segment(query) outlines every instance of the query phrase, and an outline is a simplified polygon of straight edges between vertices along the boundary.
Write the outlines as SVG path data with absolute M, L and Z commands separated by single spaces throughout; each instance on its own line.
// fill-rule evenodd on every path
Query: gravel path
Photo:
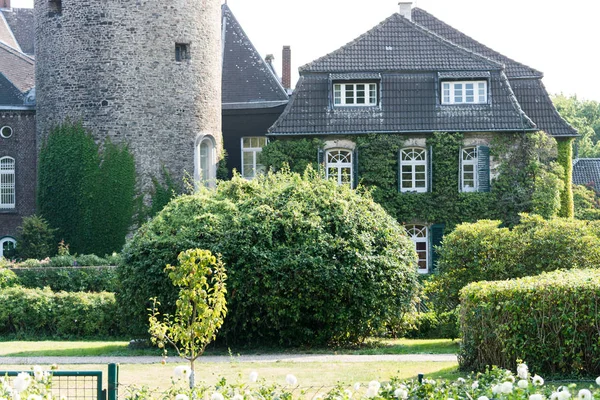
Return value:
M 291 354 L 271 354 L 273 355 L 207 356 L 199 357 L 198 362 L 228 363 L 233 362 L 349 362 L 376 362 L 380 361 L 393 362 L 457 362 L 457 356 L 453 354 L 420 354 L 398 355 L 313 355 Z M 160 363 L 163 358 L 154 356 L 120 357 L 67 357 L 57 356 L 55 357 L 0 357 L 0 365 L 22 365 L 42 365 L 55 363 L 60 365 L 71 364 L 106 364 L 110 363 L 129 364 L 147 364 Z M 174 356 L 165 360 L 170 363 L 182 363 L 181 359 Z

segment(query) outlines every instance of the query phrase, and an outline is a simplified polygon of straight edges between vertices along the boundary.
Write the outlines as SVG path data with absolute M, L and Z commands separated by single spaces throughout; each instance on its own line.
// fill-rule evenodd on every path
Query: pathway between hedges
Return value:
M 200 357 L 197 362 L 204 363 L 263 362 L 356 362 L 457 362 L 457 356 L 453 354 L 416 354 L 394 355 L 317 355 L 295 354 L 272 354 L 268 355 L 211 356 Z M 42 365 L 55 363 L 60 365 L 73 364 L 106 364 L 110 363 L 129 364 L 148 364 L 161 363 L 163 357 L 151 356 L 121 357 L 73 357 L 58 356 L 54 357 L 0 357 L 0 364 Z M 170 363 L 182 363 L 181 359 L 175 356 L 165 359 Z

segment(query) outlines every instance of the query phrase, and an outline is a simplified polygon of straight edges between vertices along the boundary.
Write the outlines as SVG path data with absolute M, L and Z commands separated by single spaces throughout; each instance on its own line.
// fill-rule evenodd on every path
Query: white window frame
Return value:
M 11 138 L 14 132 L 11 126 L 5 125 L 0 128 L 0 137 L 6 139 Z
M 400 173 L 399 175 L 401 192 L 428 192 L 428 158 L 427 149 L 419 147 L 409 147 L 401 149 L 399 163 Z M 406 187 L 404 182 L 405 180 L 403 175 L 406 173 L 411 173 L 411 187 Z M 417 172 L 416 168 L 423 166 L 424 179 L 416 179 Z M 408 157 L 411 153 L 413 154 L 417 151 L 423 155 L 422 159 L 417 159 L 413 156 L 409 159 L 404 159 L 405 154 Z M 424 181 L 424 187 L 416 187 L 417 181 Z M 404 167 L 410 167 L 410 172 L 404 172 Z
M 195 180 L 202 183 L 205 186 L 210 187 L 214 187 L 216 183 L 216 148 L 214 139 L 208 135 L 200 137 L 197 141 L 195 152 Z M 207 152 L 204 156 L 202 153 L 202 146 L 207 145 Z
M 409 225 L 406 225 L 405 228 L 409 237 L 415 246 L 415 250 L 419 256 L 418 261 L 425 260 L 425 268 L 420 268 L 418 263 L 417 268 L 418 273 L 425 274 L 429 273 L 430 265 L 430 258 L 429 249 L 430 245 L 429 240 L 429 227 L 425 225 L 413 224 Z M 425 250 L 417 250 L 418 243 L 425 243 Z M 424 258 L 420 258 L 422 254 L 424 254 Z
M 478 150 L 477 146 L 472 146 L 470 147 L 466 147 L 461 149 L 461 188 L 462 192 L 476 192 L 478 189 Z M 465 166 L 472 166 L 473 179 L 473 186 L 469 186 L 465 185 L 465 175 L 468 171 L 465 171 Z M 474 152 L 474 157 L 471 155 L 473 150 Z
M 347 184 L 352 188 L 354 184 L 353 150 L 342 148 L 333 148 L 325 151 L 325 163 L 326 179 L 334 179 L 340 185 Z M 343 173 L 344 169 L 349 169 L 349 181 L 345 182 Z M 331 173 L 330 169 L 335 169 L 335 174 Z
M 443 81 L 441 85 L 442 86 L 441 101 L 442 104 L 487 104 L 488 100 L 488 82 L 485 80 L 476 80 L 472 81 Z M 473 85 L 472 89 L 467 89 L 467 85 Z
M 240 141 L 241 145 L 241 171 L 242 177 L 250 180 L 254 178 L 259 174 L 263 174 L 265 170 L 265 166 L 258 163 L 257 159 L 263 148 L 268 142 L 267 138 L 263 136 L 254 136 L 250 137 L 242 137 Z M 249 154 L 248 153 L 252 154 L 252 162 L 251 171 L 248 171 L 245 167 L 245 154 Z M 259 146 L 252 146 L 252 141 L 257 140 Z M 245 146 L 245 140 L 250 142 L 248 147 Z
M 14 209 L 16 206 L 16 186 L 15 163 L 15 159 L 11 157 L 6 156 L 4 157 L 0 157 L 0 209 L 6 210 L 7 209 Z
M 372 107 L 377 105 L 378 101 L 378 82 L 337 82 L 333 84 L 333 103 L 334 107 Z M 357 103 L 361 98 L 365 103 Z
M 3 253 L 4 251 L 4 244 L 8 242 L 13 243 L 16 248 L 17 242 L 14 238 L 7 236 L 5 237 L 0 238 L 0 258 L 5 257 Z

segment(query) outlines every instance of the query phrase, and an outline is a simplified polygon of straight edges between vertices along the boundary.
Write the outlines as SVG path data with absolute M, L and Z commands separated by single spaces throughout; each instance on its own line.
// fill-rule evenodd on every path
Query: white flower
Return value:
M 481 396 L 476 400 L 488 400 L 490 399 L 486 396 Z
M 13 388 L 16 393 L 26 390 L 29 385 L 31 381 L 31 379 L 30 375 L 26 372 L 22 372 L 17 375 L 13 382 Z
M 374 380 L 370 382 L 369 383 L 368 387 L 371 388 L 375 388 L 373 389 L 379 390 L 381 386 L 381 385 L 378 381 Z
M 34 377 L 36 380 L 41 381 L 45 376 L 45 374 L 41 366 L 37 366 L 37 365 L 33 367 Z
M 399 399 L 407 399 L 408 397 L 408 391 L 404 389 L 400 388 L 399 388 L 394 391 L 394 396 Z
M 578 394 L 577 398 L 580 400 L 592 400 L 592 396 L 591 392 L 587 389 L 581 389 L 578 393 Z
M 319 393 L 317 394 L 312 398 L 315 400 L 322 400 L 323 396 L 323 395 Z
M 253 383 L 257 381 L 258 377 L 258 373 L 256 371 L 252 371 L 249 376 L 249 381 Z
M 539 376 L 540 375 L 535 375 L 532 379 L 532 381 L 533 385 L 538 386 L 542 386 L 544 383 L 544 379 Z
M 558 392 L 553 392 L 551 395 L 550 399 L 553 400 L 559 399 L 558 398 Z
M 596 384 L 599 385 L 600 385 L 600 376 L 596 378 Z
M 519 378 L 523 379 L 527 379 L 528 375 L 528 366 L 525 364 L 519 364 L 517 367 L 517 374 Z
M 513 383 L 509 381 L 505 382 L 500 385 L 500 392 L 506 394 L 512 393 L 513 389 Z
M 465 384 L 465 382 L 466 382 L 464 378 L 460 377 L 457 379 L 457 383 L 461 385 Z
M 177 396 L 176 394 L 175 400 L 189 400 L 189 397 L 185 394 L 178 394 Z
M 353 392 L 351 390 L 347 389 L 345 389 L 345 393 L 346 395 L 349 399 L 352 398 Z
M 236 394 L 230 399 L 235 400 L 242 400 L 245 398 L 240 394 L 238 393 Z
M 185 366 L 178 366 L 174 368 L 173 374 L 174 378 L 178 380 L 180 379 L 184 379 L 188 380 L 191 374 L 191 371 L 189 367 Z
M 381 386 L 379 382 L 374 380 L 374 381 L 369 382 L 368 388 L 365 396 L 369 398 L 377 396 L 380 388 Z
M 522 389 L 526 389 L 529 385 L 528 381 L 526 379 L 522 379 L 518 381 L 517 386 Z
M 454 398 L 449 398 L 446 400 L 454 400 Z
M 479 386 L 478 381 L 474 381 L 471 386 L 472 389 L 476 389 L 480 387 Z
M 359 390 L 361 385 L 360 382 L 356 382 L 353 386 L 354 390 L 357 391 Z
M 493 385 L 492 388 L 492 392 L 493 394 L 497 394 L 500 393 L 500 386 L 498 385 Z
M 543 400 L 544 398 L 542 394 L 533 394 L 529 396 L 529 400 Z
M 297 385 L 297 379 L 294 375 L 290 374 L 287 374 L 286 377 L 286 381 L 289 385 L 293 386 Z
M 557 395 L 556 399 L 561 400 L 566 400 L 570 398 L 571 396 L 571 395 L 567 388 L 563 387 L 560 387 L 558 393 L 557 391 Z
M 27 397 L 27 400 L 41 400 L 43 399 L 41 395 L 31 394 Z
M 218 392 L 216 392 L 211 395 L 211 400 L 224 400 L 224 396 L 220 393 Z

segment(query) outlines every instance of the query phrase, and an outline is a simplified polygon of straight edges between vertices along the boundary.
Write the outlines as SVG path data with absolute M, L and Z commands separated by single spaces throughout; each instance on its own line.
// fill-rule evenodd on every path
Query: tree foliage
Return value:
M 266 175 L 249 181 L 237 176 L 230 181 L 220 183 L 215 190 L 200 188 L 196 194 L 181 196 L 172 201 L 152 220 L 140 229 L 124 248 L 124 264 L 118 267 L 119 280 L 123 286 L 118 295 L 124 317 L 132 329 L 140 333 L 146 331 L 148 299 L 156 296 L 166 313 L 174 312 L 177 295 L 160 265 L 173 264 L 178 253 L 189 248 L 203 248 L 221 256 L 228 269 L 228 316 L 220 333 L 221 337 L 229 343 L 290 345 L 357 342 L 365 338 L 383 325 L 389 316 L 400 314 L 407 309 L 417 286 L 416 257 L 414 247 L 401 226 L 368 196 L 320 178 L 314 171 L 308 171 L 303 175 L 284 172 Z
M 18 256 L 23 259 L 41 259 L 55 255 L 54 229 L 51 228 L 45 219 L 37 215 L 33 215 L 23 218 L 21 225 L 18 229 L 18 244 L 17 248 Z
M 563 118 L 569 122 L 578 131 L 581 136 L 575 143 L 575 152 L 577 157 L 586 158 L 596 158 L 600 157 L 600 103 L 592 100 L 580 100 L 575 96 L 568 97 L 562 94 L 551 97 L 554 105 Z
M 58 126 L 49 134 L 40 151 L 38 171 L 38 208 L 40 213 L 56 231 L 55 236 L 55 244 L 62 240 L 68 243 L 73 252 L 105 254 L 120 250 L 132 221 L 136 177 L 134 159 L 126 146 L 119 146 L 106 141 L 101 151 L 92 136 L 81 125 L 68 122 Z
M 573 185 L 574 209 L 576 219 L 585 220 L 600 220 L 600 199 L 598 193 L 594 189 L 581 185 Z

